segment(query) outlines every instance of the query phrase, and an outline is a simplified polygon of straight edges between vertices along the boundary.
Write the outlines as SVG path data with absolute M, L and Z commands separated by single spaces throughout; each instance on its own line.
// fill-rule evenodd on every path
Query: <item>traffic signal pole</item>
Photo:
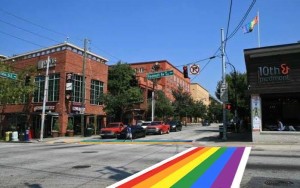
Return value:
M 225 62 L 225 51 L 224 47 L 225 49 L 224 40 L 224 31 L 222 27 L 221 32 L 221 50 L 222 66 L 222 84 L 225 85 L 226 85 L 226 80 L 225 65 L 226 67 Z M 225 102 L 227 101 L 222 101 L 223 103 L 223 138 L 222 138 L 224 141 L 227 140 L 227 132 L 226 115 L 226 111 L 225 107 L 226 103 Z M 227 88 L 226 89 L 227 91 Z

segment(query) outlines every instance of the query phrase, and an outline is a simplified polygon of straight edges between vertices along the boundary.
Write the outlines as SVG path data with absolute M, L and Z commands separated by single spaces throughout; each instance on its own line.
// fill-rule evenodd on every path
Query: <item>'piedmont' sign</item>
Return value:
M 278 66 L 262 66 L 258 67 L 258 82 L 261 83 L 277 82 L 281 82 L 288 81 L 289 79 L 289 73 L 290 69 L 288 65 L 286 64 L 282 64 Z

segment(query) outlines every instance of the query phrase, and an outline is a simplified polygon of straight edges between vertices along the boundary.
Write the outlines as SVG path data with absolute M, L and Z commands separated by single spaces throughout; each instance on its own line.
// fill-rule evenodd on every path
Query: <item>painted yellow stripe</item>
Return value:
M 134 188 L 143 188 L 152 186 L 154 182 L 159 182 L 163 178 L 167 176 L 183 166 L 187 164 L 198 156 L 199 156 L 204 153 L 208 151 L 210 148 L 206 147 L 208 148 L 204 148 L 189 156 L 171 166 L 161 171 L 141 182 L 135 185 Z
M 181 168 L 174 172 L 170 174 L 163 179 L 152 186 L 151 187 L 151 188 L 155 188 L 170 187 L 175 183 L 182 178 L 187 174 L 193 169 L 199 165 L 208 158 L 220 148 L 221 147 L 212 147 L 206 152 L 196 158 L 189 163 L 185 165 Z

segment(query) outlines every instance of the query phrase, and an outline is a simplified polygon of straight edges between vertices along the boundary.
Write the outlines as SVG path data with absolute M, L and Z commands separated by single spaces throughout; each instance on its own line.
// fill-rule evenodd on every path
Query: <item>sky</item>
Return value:
M 230 19 L 229 25 L 230 0 L 46 0 L 42 1 L 38 0 L 0 0 L 0 54 L 9 57 L 52 46 L 66 41 L 83 48 L 84 39 L 86 38 L 91 42 L 87 45 L 90 51 L 109 60 L 107 65 L 112 65 L 120 61 L 127 63 L 162 60 L 166 60 L 180 70 L 185 65 L 191 65 L 195 63 L 200 66 L 200 74 L 196 75 L 189 74 L 192 83 L 198 83 L 215 96 L 217 84 L 222 78 L 222 61 L 220 57 L 221 35 L 221 28 L 224 28 L 224 36 L 229 36 L 238 28 L 234 35 L 226 42 L 226 61 L 233 65 L 238 72 L 242 73 L 246 72 L 243 49 L 257 48 L 259 40 L 261 47 L 293 43 L 300 41 L 299 31 L 300 25 L 298 18 L 300 18 L 300 0 L 232 0 Z M 237 27 L 254 1 L 255 3 L 241 26 L 245 25 L 252 21 L 259 11 L 259 23 L 251 33 L 244 34 L 242 29 Z M 233 71 L 232 66 L 226 66 L 226 74 Z M 207 59 L 215 55 L 215 59 Z

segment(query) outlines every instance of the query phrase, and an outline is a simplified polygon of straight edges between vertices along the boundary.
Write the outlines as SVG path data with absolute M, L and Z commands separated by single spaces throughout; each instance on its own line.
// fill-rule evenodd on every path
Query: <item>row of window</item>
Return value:
M 51 53 L 58 52 L 64 50 L 69 50 L 80 55 L 83 55 L 83 51 L 79 49 L 71 47 L 71 46 L 66 45 L 64 46 L 58 47 L 41 51 L 34 53 L 29 54 L 21 57 L 24 59 L 27 59 L 37 57 L 44 55 L 47 55 Z M 87 58 L 100 62 L 102 62 L 101 58 L 94 56 L 90 54 L 87 54 Z
M 50 102 L 55 102 L 59 101 L 59 97 L 60 95 L 59 91 L 60 79 L 60 74 L 51 74 L 53 75 L 49 75 L 48 90 L 48 96 L 47 101 Z M 98 105 L 102 105 L 101 104 L 98 99 L 103 94 L 104 90 L 104 83 L 100 81 L 96 80 L 91 80 L 90 91 L 90 104 Z M 76 102 L 82 102 L 83 94 L 82 89 L 83 77 L 79 75 L 74 75 L 73 84 L 73 89 L 71 101 Z M 45 77 L 46 76 L 39 76 L 35 77 L 35 83 L 37 87 L 37 88 L 34 93 L 33 97 L 33 101 L 34 103 L 38 103 L 43 102 L 44 97 Z

